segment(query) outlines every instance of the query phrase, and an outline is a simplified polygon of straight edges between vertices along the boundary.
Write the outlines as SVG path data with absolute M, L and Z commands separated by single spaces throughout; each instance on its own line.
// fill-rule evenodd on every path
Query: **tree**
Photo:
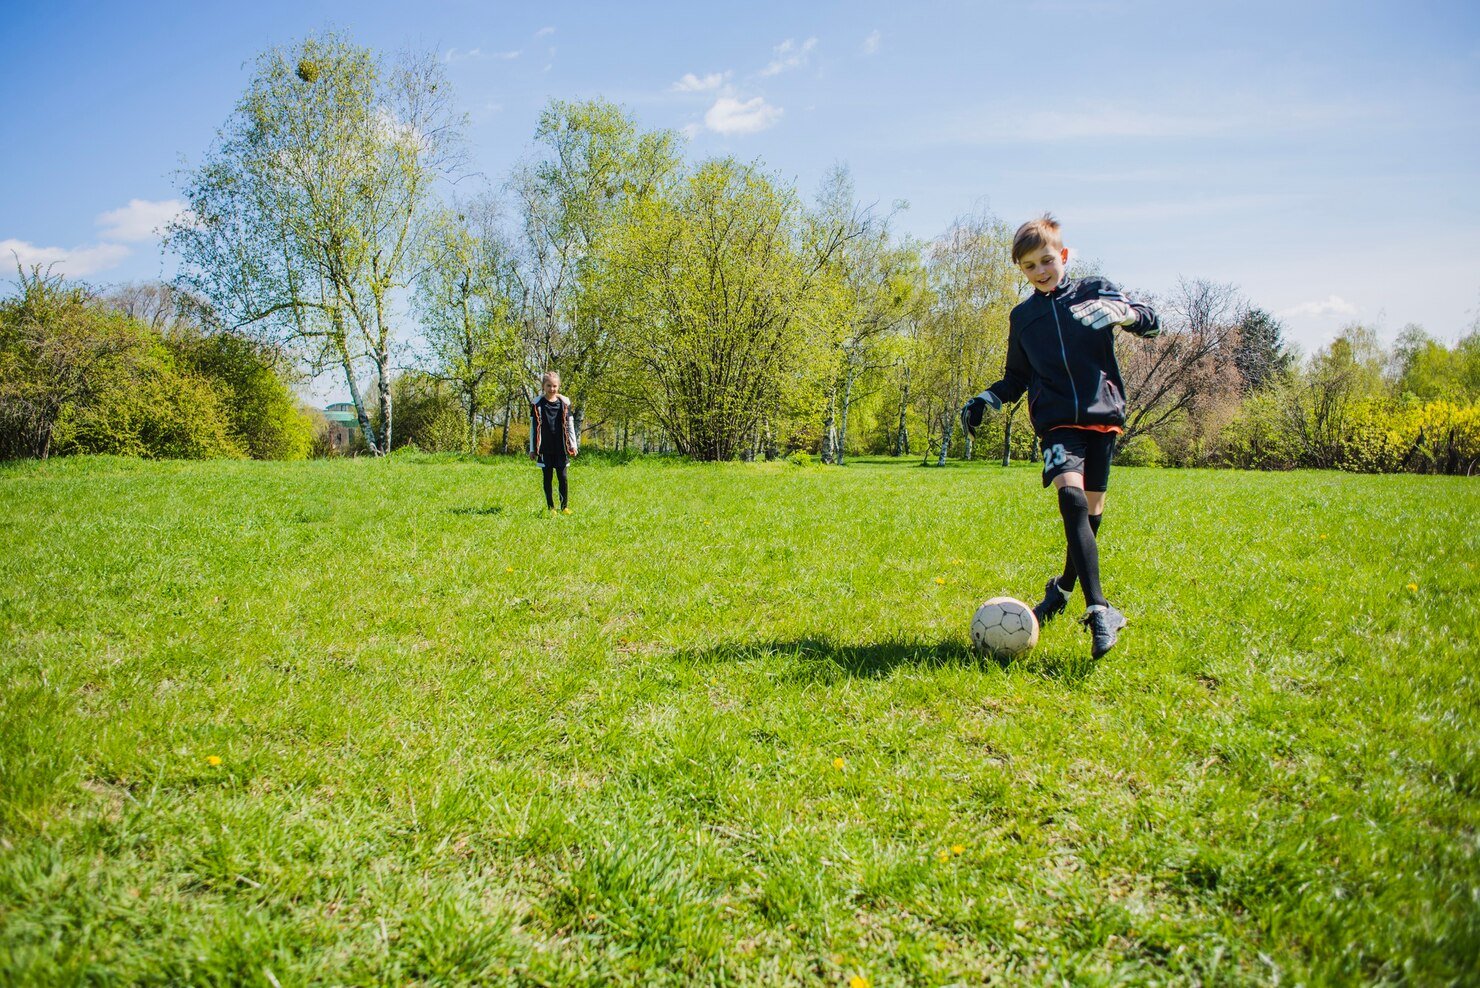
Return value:
M 509 370 L 520 368 L 516 319 L 517 293 L 510 248 L 499 226 L 496 205 L 487 198 L 439 212 L 431 223 L 425 246 L 427 257 L 417 282 L 415 298 L 432 367 L 428 374 L 451 385 L 465 413 L 464 450 L 472 454 L 478 451 L 478 422 L 485 398 L 496 385 L 509 380 Z
M 563 389 L 574 397 L 573 418 L 577 429 L 582 429 L 588 406 L 601 400 L 600 383 L 618 349 L 615 328 L 626 300 L 626 287 L 603 271 L 608 251 L 625 216 L 662 192 L 679 172 L 679 137 L 672 131 L 642 132 L 619 106 L 600 100 L 573 103 L 554 99 L 546 109 L 536 130 L 537 157 L 517 170 L 512 183 L 524 227 L 516 267 L 525 362 L 526 400 L 534 400 L 533 383 L 541 372 L 552 369 L 561 372 Z
M 896 364 L 898 357 L 888 345 L 915 304 L 924 296 L 924 269 L 915 244 L 894 245 L 891 241 L 888 218 L 856 202 L 852 180 L 846 168 L 839 166 L 826 179 L 812 221 L 818 228 L 813 238 L 818 242 L 837 241 L 824 270 L 832 295 L 830 319 L 837 323 L 830 335 L 837 369 L 830 382 L 821 453 L 822 462 L 844 464 L 850 413 L 860 381 Z
M 704 162 L 669 195 L 650 197 L 637 205 L 608 268 L 611 285 L 621 285 L 628 298 L 620 336 L 623 358 L 633 367 L 629 379 L 680 452 L 704 460 L 727 460 L 752 448 L 767 413 L 813 387 L 820 355 L 815 341 L 817 293 L 820 274 L 838 245 L 835 237 L 813 240 L 805 235 L 800 206 L 793 191 L 728 158 Z
M 180 285 L 208 300 L 231 326 L 250 329 L 267 339 L 300 345 L 315 368 L 331 361 L 342 369 L 368 448 L 377 453 L 389 450 L 392 432 L 390 389 L 396 294 L 409 286 L 423 222 L 438 178 L 453 174 L 461 162 L 461 116 L 453 110 L 452 93 L 433 55 L 404 56 L 393 65 L 333 34 L 323 34 L 288 49 L 271 49 L 258 56 L 255 75 L 202 166 L 182 176 L 188 213 L 168 228 L 167 242 L 182 258 Z M 373 430 L 358 381 L 357 364 L 368 360 L 376 386 L 381 422 Z
M 18 268 L 19 294 L 0 302 L 0 456 L 49 458 L 53 447 L 53 433 L 65 413 L 89 406 L 120 379 L 128 376 L 146 348 L 146 341 L 127 318 L 104 310 L 84 284 L 66 284 L 63 278 L 43 271 L 38 264 L 28 272 Z
M 958 219 L 949 230 L 931 245 L 929 257 L 929 282 L 935 306 L 920 323 L 914 344 L 919 364 L 914 378 L 924 417 L 937 431 L 940 443 L 936 465 L 944 465 L 953 437 L 959 411 L 972 387 L 984 387 L 1002 367 L 1005 354 L 1009 312 L 1020 298 L 1022 279 L 1010 258 L 1012 232 L 998 218 L 982 213 Z M 971 456 L 971 439 L 967 436 L 966 457 Z
M 1233 349 L 1233 359 L 1247 391 L 1258 391 L 1275 379 L 1289 372 L 1294 356 L 1284 345 L 1282 325 L 1263 309 L 1252 307 L 1244 311 L 1237 325 L 1237 340 Z
M 1170 296 L 1159 304 L 1163 326 L 1160 336 L 1144 341 L 1121 333 L 1117 342 L 1126 391 L 1127 421 L 1121 444 L 1142 433 L 1152 434 L 1200 406 L 1240 392 L 1242 383 L 1234 357 L 1234 346 L 1245 309 L 1234 285 L 1181 279 Z

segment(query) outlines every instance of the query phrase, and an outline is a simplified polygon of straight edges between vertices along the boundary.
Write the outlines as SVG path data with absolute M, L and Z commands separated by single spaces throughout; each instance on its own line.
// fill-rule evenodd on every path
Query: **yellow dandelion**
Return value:
M 1324 540 L 1328 538 L 1327 534 L 1321 533 L 1323 534 L 1319 534 L 1318 538 L 1322 540 Z
M 945 577 L 935 577 L 934 582 L 938 585 L 943 585 L 947 582 Z
M 963 845 L 957 844 L 951 846 L 951 854 L 958 855 L 963 854 L 965 849 Z
M 1419 588 L 1417 584 L 1413 582 L 1411 582 L 1407 585 L 1407 589 L 1412 592 L 1416 592 Z
M 849 984 L 849 988 L 871 988 L 871 982 L 865 977 L 860 975 L 856 975 L 850 978 Z
M 835 769 L 841 771 L 845 766 L 845 760 L 841 757 L 837 757 L 833 760 L 832 764 Z
M 950 852 L 943 850 L 938 853 L 938 860 L 942 862 L 948 861 L 950 857 Z
M 513 566 L 507 566 L 505 570 L 506 573 L 512 573 L 515 571 Z
M 219 756 L 211 755 L 206 758 L 207 764 L 213 767 L 219 766 L 222 764 L 222 760 Z

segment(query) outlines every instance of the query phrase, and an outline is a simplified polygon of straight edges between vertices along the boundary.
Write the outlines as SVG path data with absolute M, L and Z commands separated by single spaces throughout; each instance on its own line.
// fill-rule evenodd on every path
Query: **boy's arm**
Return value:
M 1117 326 L 1144 338 L 1156 337 L 1160 331 L 1159 317 L 1151 307 L 1131 299 L 1115 284 L 1105 279 L 1099 279 L 1096 296 L 1071 306 L 1069 311 L 1078 321 L 1092 329 L 1101 329 Z

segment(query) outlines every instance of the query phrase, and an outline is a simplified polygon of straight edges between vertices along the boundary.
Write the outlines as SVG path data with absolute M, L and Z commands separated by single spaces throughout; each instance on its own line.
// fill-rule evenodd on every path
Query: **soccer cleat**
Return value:
M 1081 621 L 1092 633 L 1092 657 L 1098 659 L 1110 651 L 1116 644 L 1119 632 L 1128 623 L 1122 612 L 1112 606 L 1106 605 L 1094 605 L 1087 609 Z
M 561 514 L 569 515 L 573 513 L 569 506 L 561 509 Z
M 1034 614 L 1040 626 L 1045 624 L 1063 612 L 1067 607 L 1070 596 L 1069 592 L 1062 589 L 1057 582 L 1057 578 L 1051 578 L 1045 585 L 1044 599 L 1032 608 Z
M 558 510 L 552 506 L 548 510 L 549 516 L 554 517 L 558 514 Z

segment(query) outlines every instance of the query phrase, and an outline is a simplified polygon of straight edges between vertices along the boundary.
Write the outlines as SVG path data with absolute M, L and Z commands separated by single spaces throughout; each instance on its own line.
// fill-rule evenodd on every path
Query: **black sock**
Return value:
M 1070 593 L 1074 590 L 1077 580 L 1077 571 L 1071 554 L 1066 547 L 1066 553 L 1063 573 L 1056 581 L 1058 587 L 1066 593 Z M 1099 514 L 1090 514 L 1089 519 L 1090 527 L 1097 540 L 1098 533 L 1103 515 Z
M 1087 606 L 1107 605 L 1101 590 L 1098 565 L 1098 554 L 1094 528 L 1090 519 L 1085 492 L 1079 488 L 1066 487 L 1059 489 L 1059 506 L 1064 522 L 1069 557 L 1081 583 Z

